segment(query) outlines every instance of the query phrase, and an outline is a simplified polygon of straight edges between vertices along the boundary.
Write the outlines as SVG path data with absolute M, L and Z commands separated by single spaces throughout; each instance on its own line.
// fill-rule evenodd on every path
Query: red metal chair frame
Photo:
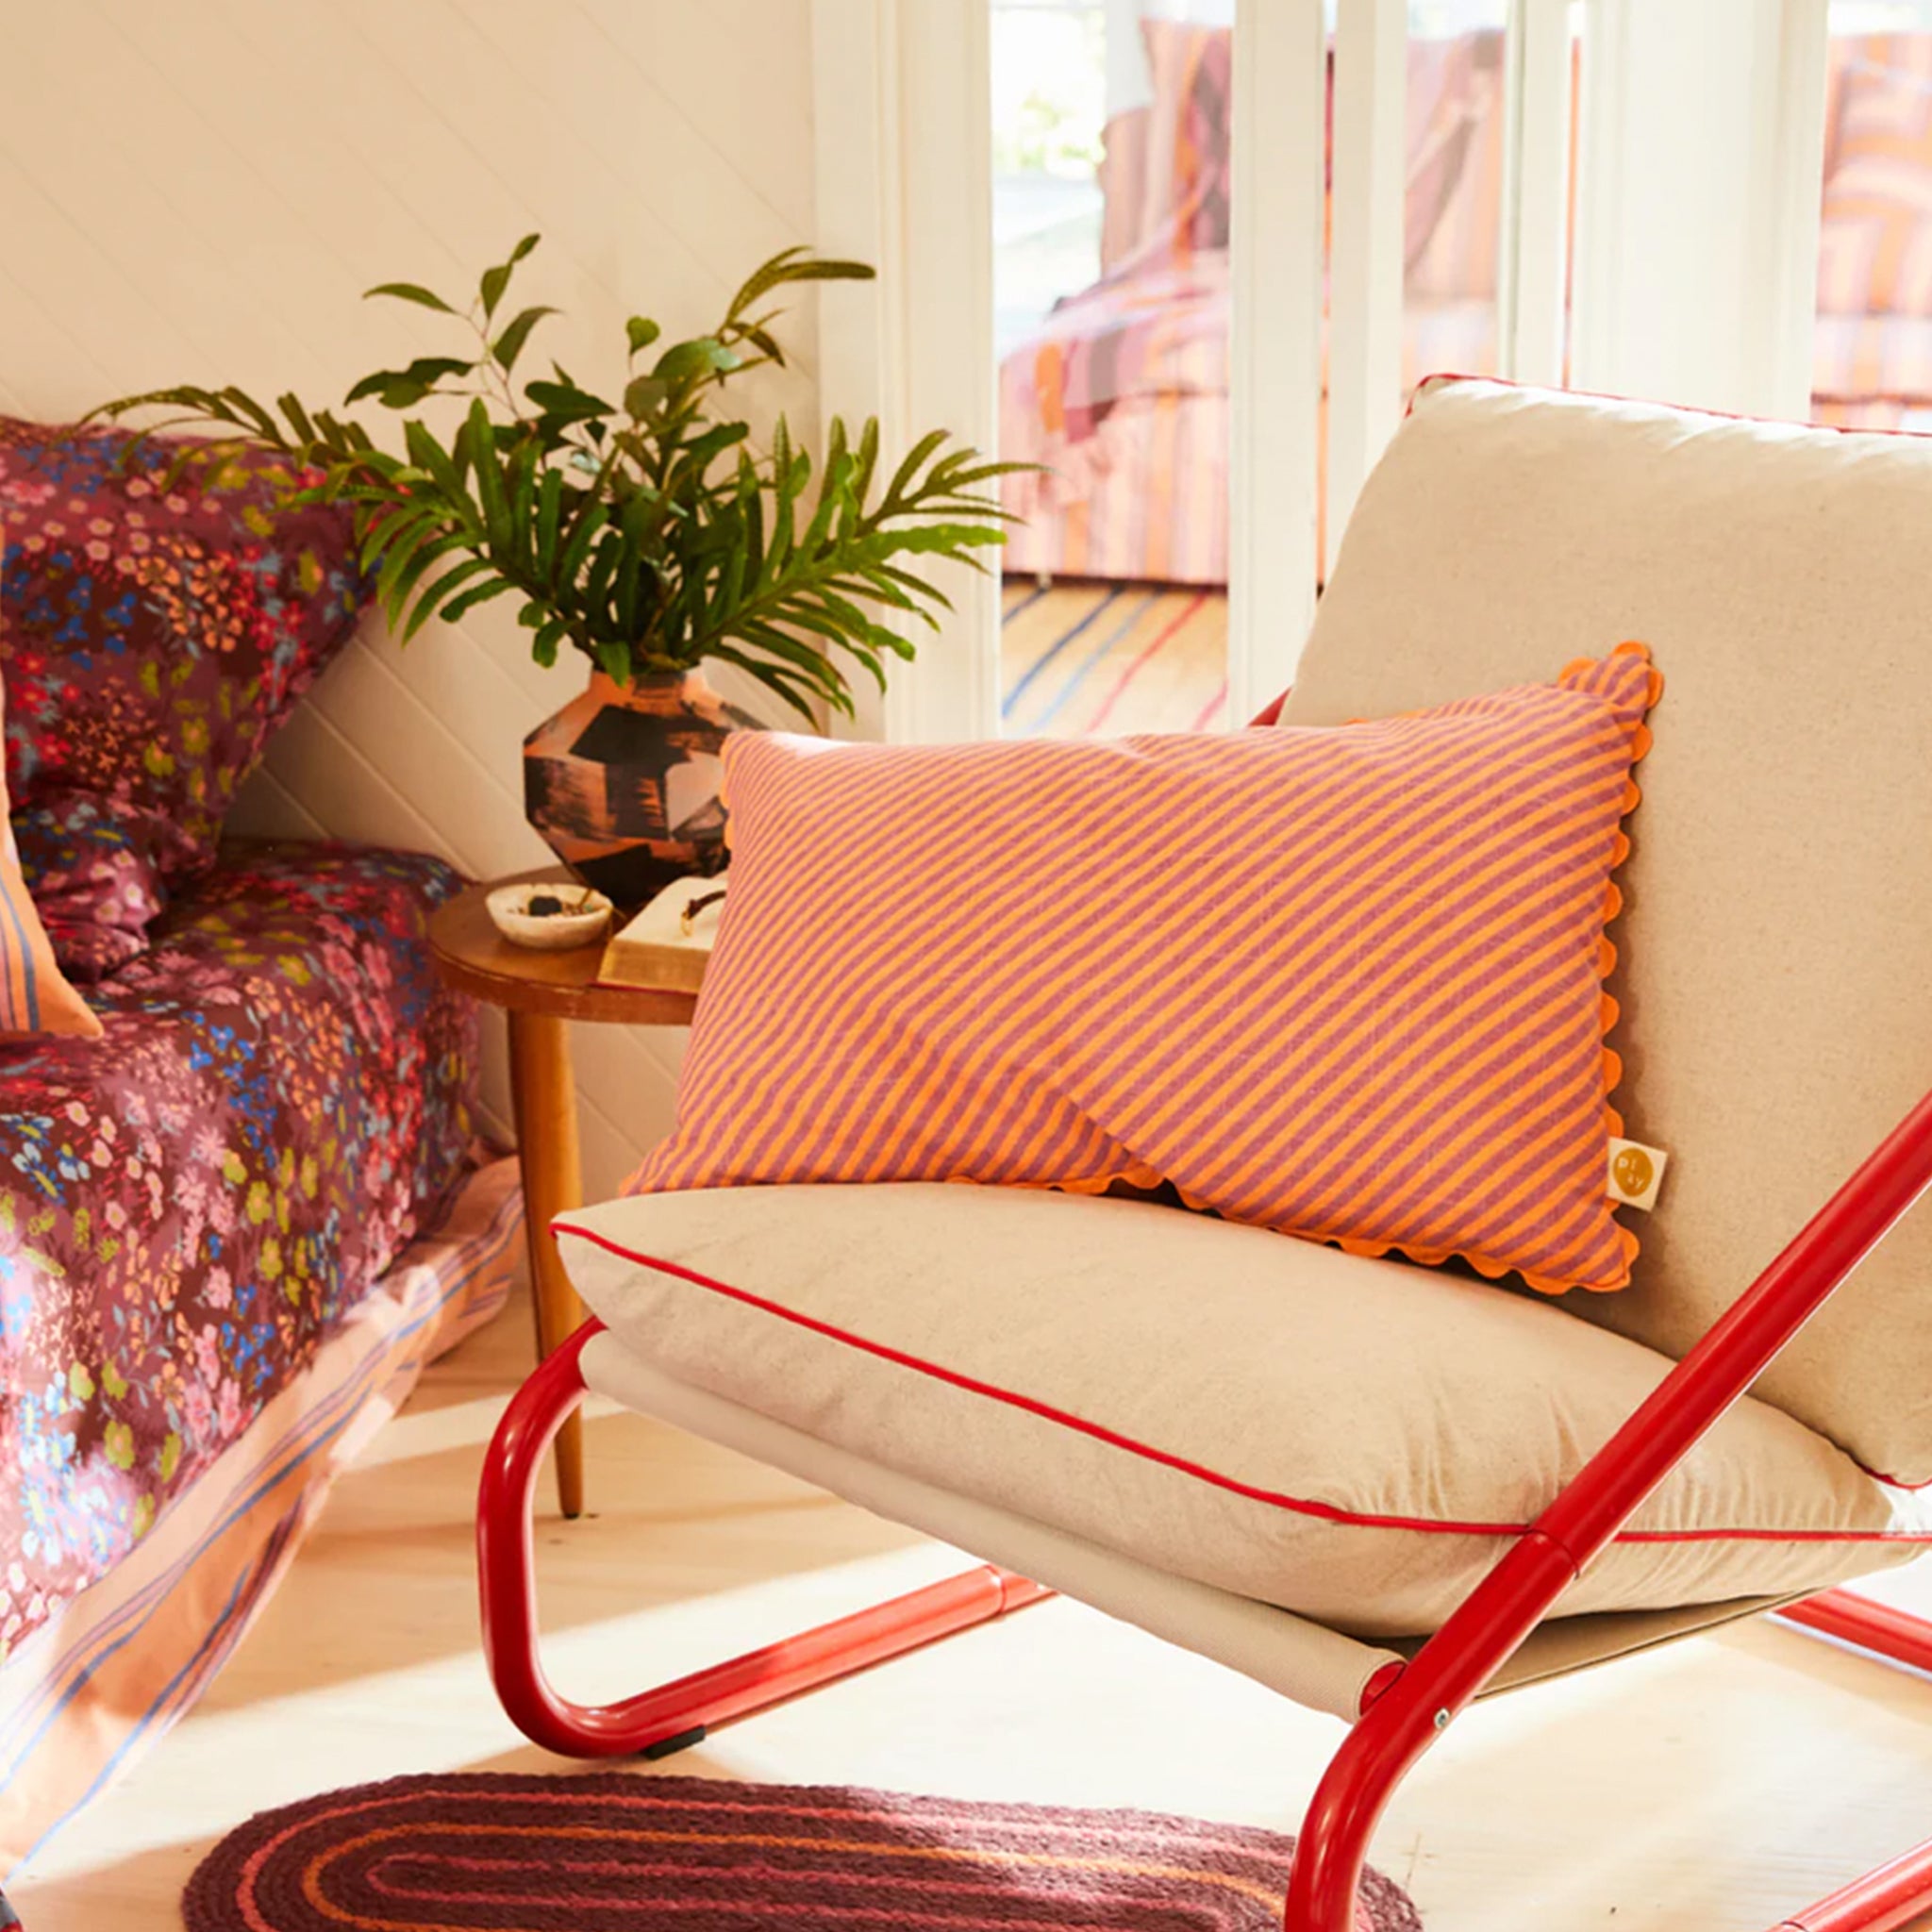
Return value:
M 1390 1665 L 1370 1682 L 1358 1719 L 1319 1784 L 1306 1817 L 1285 1907 L 1285 1932 L 1349 1932 L 1368 1840 L 1400 1780 L 1532 1631 L 1562 1591 L 1932 1182 L 1932 1095 L 1928 1095 L 1841 1188 L 1549 1507 L 1409 1663 Z M 584 1393 L 578 1356 L 601 1324 L 591 1320 L 537 1371 L 513 1400 L 486 1456 L 479 1498 L 478 1542 L 485 1649 L 495 1688 L 509 1716 L 533 1741 L 567 1756 L 661 1755 L 700 1740 L 709 1728 L 1049 1595 L 1026 1579 L 989 1565 L 611 1706 L 586 1707 L 562 1699 L 546 1681 L 538 1655 L 532 1511 L 538 1472 L 547 1443 Z M 1932 1839 L 1779 1925 L 1774 1932 L 1897 1932 L 1932 1907 Z M 1790 1622 L 1857 1644 L 1902 1664 L 1932 1671 L 1932 1623 L 1836 1590 L 1780 1612 Z

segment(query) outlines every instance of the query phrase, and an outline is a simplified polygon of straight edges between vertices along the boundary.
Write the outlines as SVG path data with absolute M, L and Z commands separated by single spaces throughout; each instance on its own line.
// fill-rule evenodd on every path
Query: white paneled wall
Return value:
M 139 389 L 191 380 L 334 403 L 358 375 L 446 345 L 438 317 L 358 294 L 382 279 L 419 280 L 457 297 L 525 231 L 544 235 L 511 293 L 567 310 L 540 330 L 525 361 L 552 354 L 581 379 L 615 375 L 626 313 L 652 313 L 675 335 L 705 327 L 752 265 L 778 248 L 814 239 L 810 7 L 803 0 L 361 0 L 265 7 L 259 0 L 0 0 L 0 408 L 57 420 Z M 519 753 L 523 734 L 572 693 L 575 667 L 540 672 L 504 603 L 397 647 L 379 626 L 367 626 L 283 734 L 241 809 L 243 828 L 389 842 L 438 851 L 477 876 L 512 870 L 547 856 L 522 819 Z M 681 1035 L 601 1029 L 577 1042 L 587 1185 L 607 1191 L 666 1127 Z M 754 417 L 814 422 L 816 355 L 809 302 L 790 320 L 797 366 L 752 391 Z M 499 1124 L 508 1114 L 499 1023 L 494 1021 L 485 1098 Z

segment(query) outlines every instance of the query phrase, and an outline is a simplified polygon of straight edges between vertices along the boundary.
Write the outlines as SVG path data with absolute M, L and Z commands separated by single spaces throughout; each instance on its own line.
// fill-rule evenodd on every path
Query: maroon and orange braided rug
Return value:
M 224 1840 L 193 1874 L 183 1900 L 190 1932 L 634 1932 L 673 1925 L 684 1932 L 772 1932 L 785 1926 L 929 1932 L 1050 1932 L 1083 1926 L 1115 1932 L 1275 1932 L 1294 1840 L 1274 1832 L 1153 1814 L 984 1804 L 837 1788 L 783 1787 L 604 1773 L 554 1778 L 496 1774 L 407 1777 L 341 1790 L 258 1816 Z M 1420 1932 L 1421 1921 L 1402 1890 L 1372 1871 L 1360 1892 L 1357 1932 Z

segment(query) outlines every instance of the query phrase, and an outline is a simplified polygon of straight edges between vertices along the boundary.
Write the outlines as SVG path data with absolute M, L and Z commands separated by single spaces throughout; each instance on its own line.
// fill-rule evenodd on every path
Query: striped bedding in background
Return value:
M 1002 479 L 1002 500 L 1022 521 L 1008 534 L 1008 567 L 1060 576 L 1223 586 L 1228 578 L 1231 299 L 1226 141 L 1232 47 L 1228 28 L 1151 20 L 1142 22 L 1152 92 L 1150 103 L 1113 117 L 1105 131 L 1102 276 L 1066 296 L 1003 358 L 999 377 L 999 455 L 1044 466 Z M 1405 388 L 1432 372 L 1483 373 L 1495 368 L 1499 198 L 1504 157 L 1503 33 L 1490 29 L 1411 42 L 1408 58 L 1404 332 Z
M 1046 467 L 1002 478 L 1002 502 L 1022 520 L 1007 535 L 1008 567 L 1066 575 L 1224 585 L 1228 569 L 1228 257 L 1221 249 L 1178 261 L 1155 261 L 1125 271 L 1064 302 L 1041 324 L 1040 333 L 1004 358 L 1000 374 L 999 454 Z
M 415 1241 L 300 1375 L 281 1390 L 243 1435 L 166 1511 L 126 1560 L 70 1602 L 0 1666 L 0 1880 L 7 1876 L 186 1713 L 242 1640 L 291 1561 L 336 1478 L 407 1397 L 425 1365 L 489 1319 L 507 1296 L 524 1215 L 514 1159 L 489 1164 L 469 1181 L 438 1231 Z
M 1001 361 L 998 454 L 1046 467 L 1003 479 L 1002 500 L 1024 520 L 1009 534 L 1005 560 L 1015 573 L 1220 586 L 1227 577 L 1230 292 L 1224 175 L 1228 29 L 1143 21 L 1153 100 L 1112 117 L 1104 132 L 1101 277 L 1066 296 Z M 1841 427 L 1925 430 L 1932 423 L 1932 34 L 1922 30 L 1830 37 L 1825 157 L 1812 387 L 1814 419 Z M 1501 191 L 1506 143 L 1504 34 L 1486 28 L 1442 38 L 1412 38 L 1407 60 L 1403 389 L 1434 373 L 1484 374 L 1496 369 Z
M 1002 721 L 1006 735 L 1070 738 L 1221 728 L 1227 724 L 1226 595 L 1219 590 L 1141 583 L 1059 583 L 1045 589 L 1010 577 L 1004 590 L 1002 647 Z

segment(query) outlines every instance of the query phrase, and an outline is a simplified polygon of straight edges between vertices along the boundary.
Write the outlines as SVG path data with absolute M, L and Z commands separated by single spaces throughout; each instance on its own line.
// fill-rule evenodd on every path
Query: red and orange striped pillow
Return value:
M 1932 310 L 1932 43 L 1922 33 L 1861 37 L 1844 44 L 1835 129 L 1824 194 L 1817 306 L 1824 313 L 1924 315 Z
M 1350 727 L 902 748 L 741 733 L 726 748 L 732 890 L 679 1087 L 679 1128 L 633 1178 L 644 1191 L 773 1183 L 952 1179 L 1086 1190 L 1172 1182 L 1191 1204 L 1291 1234 L 1435 1262 L 1457 1253 L 1490 1274 L 1517 1271 L 1544 1291 L 1624 1286 L 1636 1247 L 1605 1198 L 1617 1060 L 1606 1048 L 1612 882 L 1658 681 L 1641 644 L 1535 686 Z
M 1150 79 L 1140 242 L 1163 240 L 1180 256 L 1228 246 L 1232 29 L 1145 17 L 1140 23 Z

